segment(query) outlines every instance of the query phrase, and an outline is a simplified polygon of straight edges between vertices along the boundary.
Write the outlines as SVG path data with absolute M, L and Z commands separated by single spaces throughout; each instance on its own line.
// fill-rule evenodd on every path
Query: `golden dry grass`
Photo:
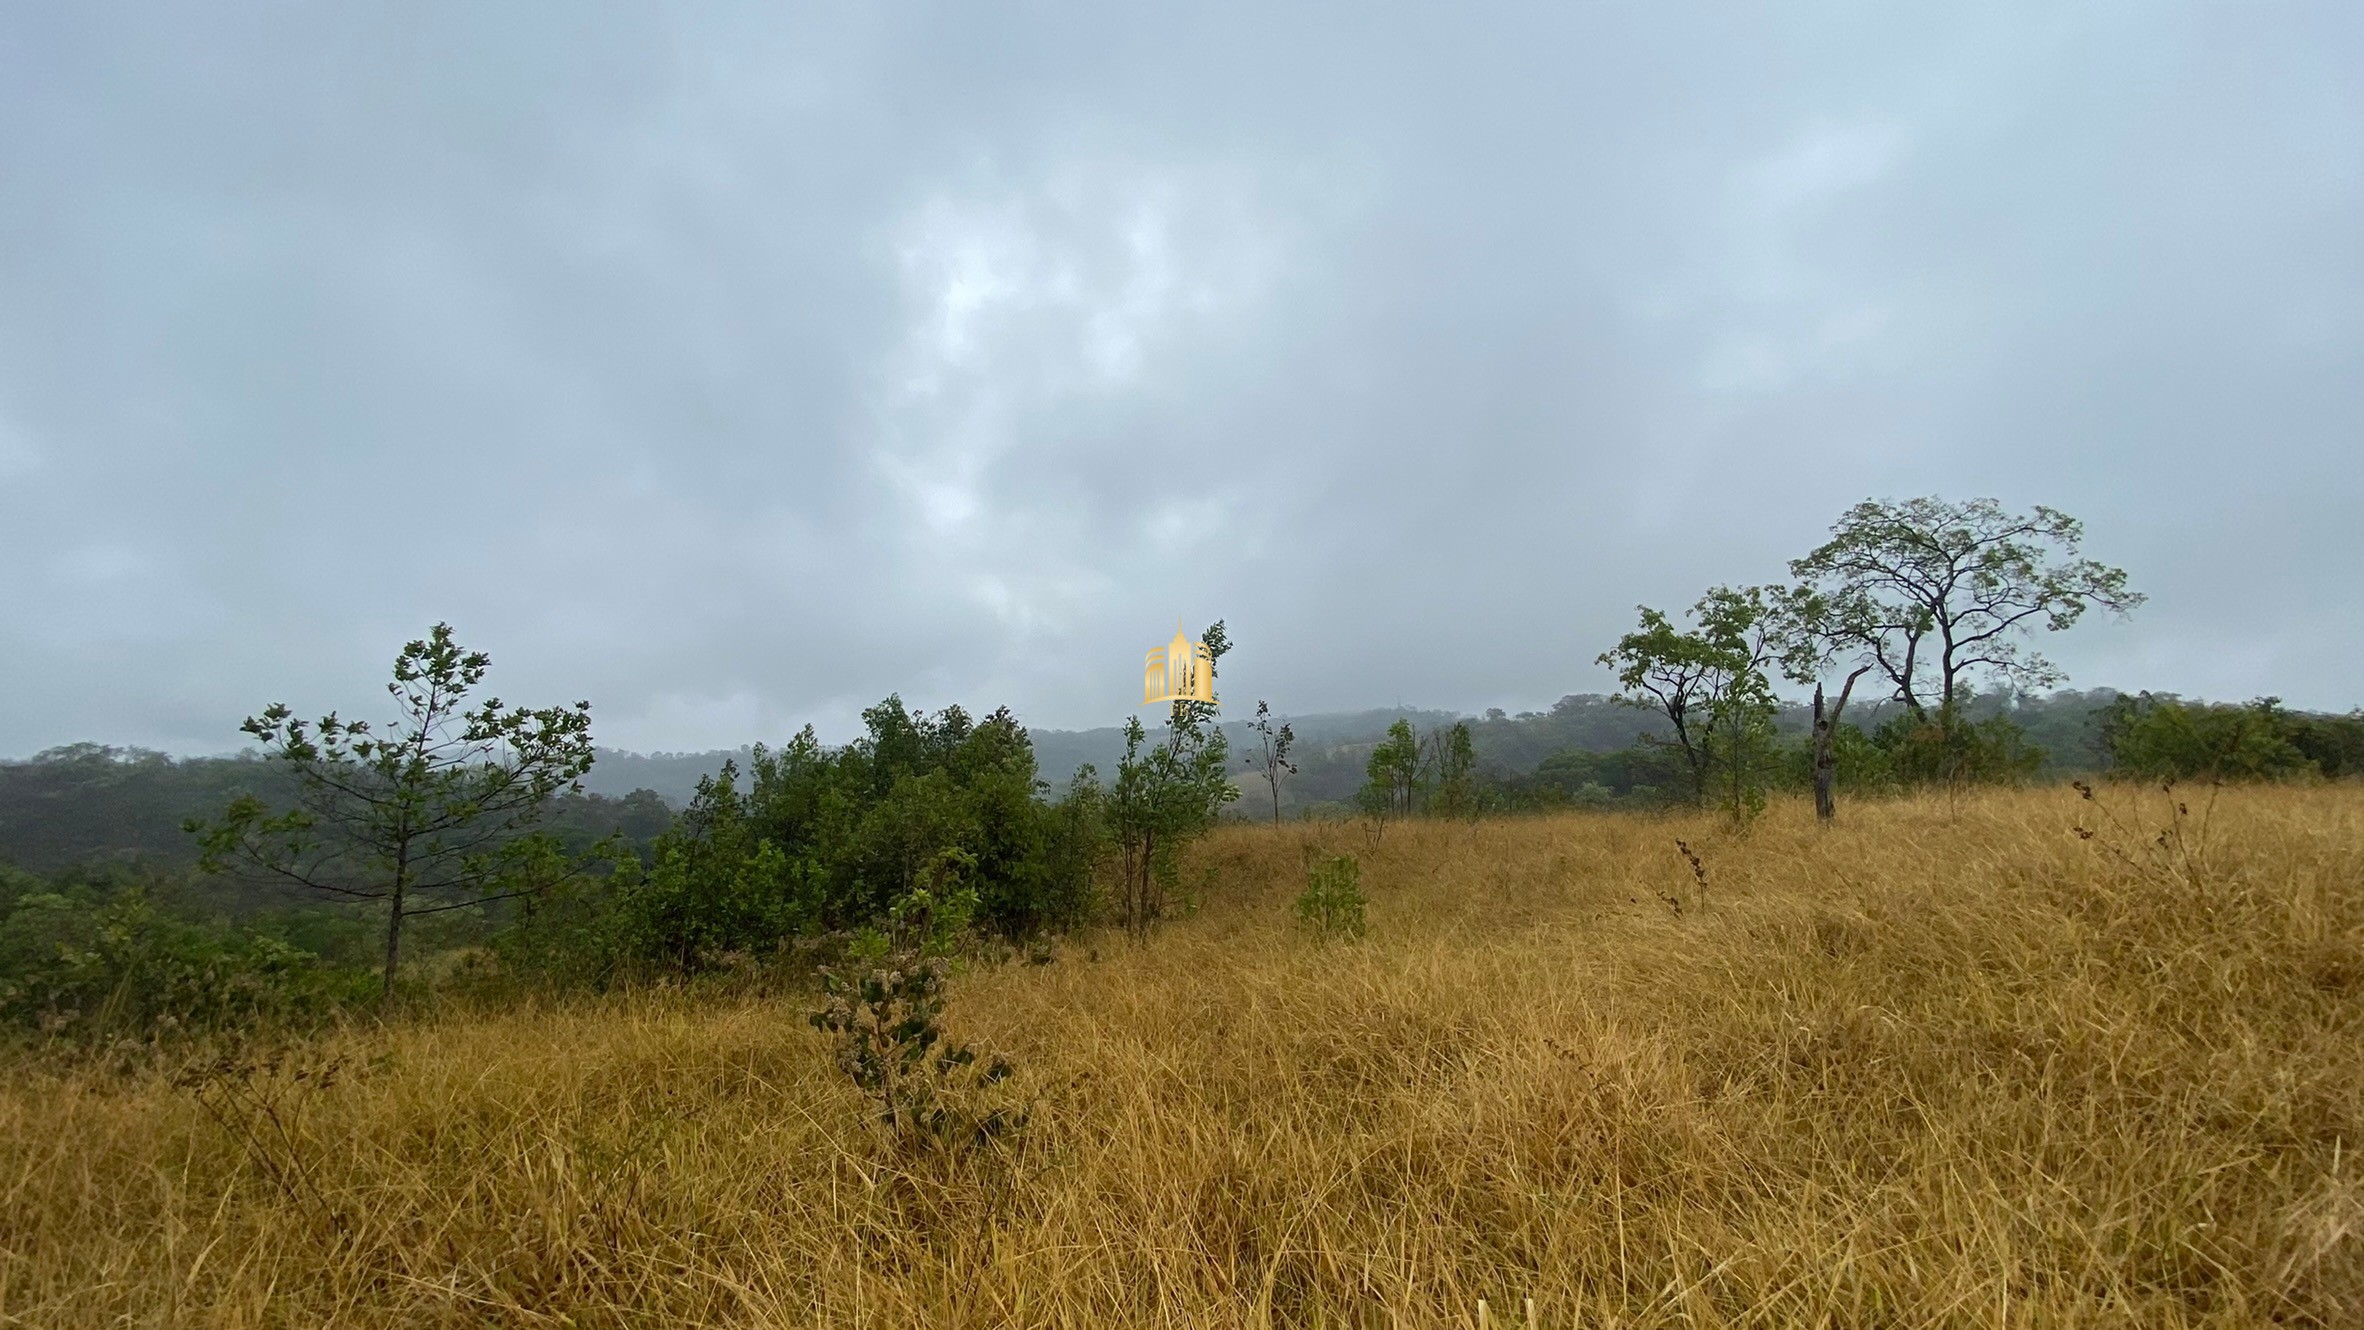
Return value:
M 2129 830 L 2078 841 L 2076 795 L 2058 790 L 1853 806 L 1828 834 L 1787 806 L 1743 836 L 1697 820 L 1605 815 L 1391 828 L 1374 851 L 1355 828 L 1228 828 L 1204 848 L 1214 884 L 1201 911 L 1139 947 L 1105 936 L 1047 966 L 977 967 L 954 980 L 957 1033 L 1015 1057 L 1032 1118 L 1009 1150 L 909 1155 L 876 1138 L 795 998 L 629 997 L 340 1033 L 308 1052 L 378 1064 L 325 1090 L 281 1085 L 288 1139 L 250 1148 L 155 1072 L 17 1065 L 0 1080 L 0 1324 L 28 1326 L 1056 1326 L 1469 1325 L 1479 1297 L 1509 1326 L 1529 1296 L 1542 1326 L 2364 1326 L 2364 1188 L 2350 1159 L 2364 1120 L 2364 790 L 2227 791 L 2197 861 L 2151 864 L 2142 835 L 2167 824 L 2163 801 L 2107 793 Z M 1362 854 L 1372 933 L 1362 944 L 1316 945 L 1287 915 L 1307 839 Z M 1673 838 L 1695 846 L 1710 874 L 1704 909 Z M 313 1179 L 290 1195 L 264 1169 L 271 1158 Z

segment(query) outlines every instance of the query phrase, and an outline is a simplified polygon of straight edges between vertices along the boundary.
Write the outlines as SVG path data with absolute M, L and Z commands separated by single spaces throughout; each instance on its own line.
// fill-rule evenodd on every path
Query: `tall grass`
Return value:
M 1710 819 L 1601 815 L 1392 827 L 1375 847 L 1351 827 L 1228 827 L 1203 849 L 1215 886 L 1200 912 L 1137 947 L 1113 936 L 1068 946 L 1054 964 L 974 968 L 953 981 L 954 1033 L 1017 1060 L 1026 1127 L 991 1148 L 908 1150 L 879 1136 L 794 999 L 631 996 L 333 1034 L 251 1078 L 285 1132 L 226 1124 L 160 1066 L 129 1073 L 22 1060 L 0 1076 L 0 1324 L 28 1326 L 1468 1326 L 1480 1297 L 1510 1326 L 1531 1296 L 1541 1326 L 2364 1326 L 2364 1184 L 2352 1159 L 2364 1122 L 2364 791 L 2323 788 L 2230 791 L 2213 806 L 2199 859 L 2156 869 L 2132 841 L 2172 824 L 2168 802 L 2104 790 L 2123 826 L 2078 839 L 2094 808 L 2063 790 L 1852 806 L 1828 833 L 1787 807 L 1740 835 Z M 1323 947 L 1291 917 L 1308 841 L 1360 855 L 1369 937 Z M 346 1070 L 323 1089 L 294 1073 L 341 1057 Z

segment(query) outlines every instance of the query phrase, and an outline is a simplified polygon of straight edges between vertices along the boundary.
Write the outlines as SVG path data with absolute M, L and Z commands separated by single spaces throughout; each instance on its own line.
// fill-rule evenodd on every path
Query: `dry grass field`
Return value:
M 1227 828 L 1201 849 L 1201 907 L 1138 947 L 1112 934 L 1067 945 L 1052 964 L 971 965 L 955 976 L 948 1026 L 1020 1067 L 995 1093 L 1030 1110 L 1023 1130 L 992 1148 L 902 1150 L 876 1134 L 797 995 L 631 996 L 350 1029 L 299 1047 L 243 1115 L 210 1116 L 167 1066 L 102 1069 L 20 1057 L 0 1074 L 0 1326 L 1472 1326 L 1482 1297 L 1496 1325 L 1586 1326 L 2364 1326 L 2364 910 L 2364 789 L 2232 790 L 2177 824 L 2169 798 L 2112 790 L 2095 840 L 2071 832 L 2097 809 L 2064 789 L 1849 805 L 1828 833 L 1791 805 L 1739 835 L 1709 819 L 1606 815 L 1391 827 L 1375 849 L 1356 827 Z M 1290 916 L 1308 841 L 1362 856 L 1370 936 L 1322 945 Z M 1681 836 L 1705 863 L 1704 893 L 1673 843 Z M 298 1073 L 343 1060 L 326 1088 Z

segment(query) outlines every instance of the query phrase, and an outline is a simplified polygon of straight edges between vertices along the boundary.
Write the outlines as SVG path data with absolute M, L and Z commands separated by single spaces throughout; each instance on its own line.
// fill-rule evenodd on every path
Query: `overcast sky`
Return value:
M 1866 4 L 1206 5 L 43 4 L 0 0 L 0 756 L 81 739 L 224 752 L 263 703 L 374 712 L 392 654 L 440 618 L 490 654 L 507 701 L 591 701 L 601 742 L 648 750 L 776 741 L 810 719 L 830 738 L 892 689 L 919 705 L 1009 703 L 1036 726 L 1111 725 L 1137 709 L 1140 655 L 1186 623 L 1230 622 L 1225 698 L 1305 712 L 1390 704 L 1518 710 L 1611 685 L 1593 661 L 1645 602 L 1679 608 L 1710 583 L 1775 580 L 1856 499 L 1931 494 L 2065 508 L 2152 599 L 2126 623 L 2097 617 L 2045 645 L 2073 682 L 2347 709 L 2364 701 L 2364 5 L 2326 4 Z

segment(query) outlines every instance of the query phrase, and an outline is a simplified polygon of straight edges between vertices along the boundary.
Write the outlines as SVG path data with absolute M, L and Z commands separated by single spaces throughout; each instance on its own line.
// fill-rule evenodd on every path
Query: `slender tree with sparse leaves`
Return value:
M 588 702 L 549 708 L 507 707 L 496 697 L 471 706 L 466 700 L 488 671 L 489 656 L 462 650 L 445 623 L 398 655 L 389 687 L 397 715 L 382 729 L 332 713 L 314 723 L 297 719 L 285 704 L 274 704 L 241 727 L 295 778 L 294 806 L 276 812 L 254 795 L 239 796 L 218 820 L 185 824 L 199 839 L 202 867 L 282 883 L 341 900 L 379 902 L 385 910 L 384 993 L 394 990 L 405 923 L 420 916 L 532 895 L 570 878 L 609 848 L 573 856 L 539 826 L 552 796 L 579 788 L 594 759 Z
M 1275 726 L 1272 722 L 1268 701 L 1259 700 L 1255 719 L 1248 728 L 1258 737 L 1260 753 L 1247 759 L 1251 765 L 1258 766 L 1270 792 L 1273 818 L 1276 825 L 1281 821 L 1280 789 L 1285 777 L 1296 774 L 1298 768 L 1288 759 L 1296 741 L 1291 726 L 1286 720 Z
M 1222 808 L 1239 795 L 1228 766 L 1228 740 L 1214 721 L 1218 703 L 1188 699 L 1172 702 L 1165 742 L 1152 744 L 1138 717 L 1128 719 L 1125 729 L 1126 748 L 1104 807 L 1116 846 L 1121 921 L 1135 937 L 1143 937 L 1163 914 L 1179 873 L 1179 851 L 1213 825 Z M 1219 620 L 1202 635 L 1211 674 L 1229 647 L 1225 625 Z
M 1398 718 L 1389 728 L 1386 739 L 1374 748 L 1366 766 L 1366 781 L 1355 798 L 1369 819 L 1373 840 L 1383 838 L 1384 826 L 1391 817 L 1408 816 L 1416 805 L 1421 773 L 1420 748 L 1417 735 L 1408 719 Z
M 1478 781 L 1472 736 L 1467 721 L 1455 721 L 1452 725 L 1433 727 L 1422 743 L 1421 765 L 1425 778 L 1420 782 L 1426 793 L 1426 812 L 1444 817 L 1473 816 L 1478 812 Z

